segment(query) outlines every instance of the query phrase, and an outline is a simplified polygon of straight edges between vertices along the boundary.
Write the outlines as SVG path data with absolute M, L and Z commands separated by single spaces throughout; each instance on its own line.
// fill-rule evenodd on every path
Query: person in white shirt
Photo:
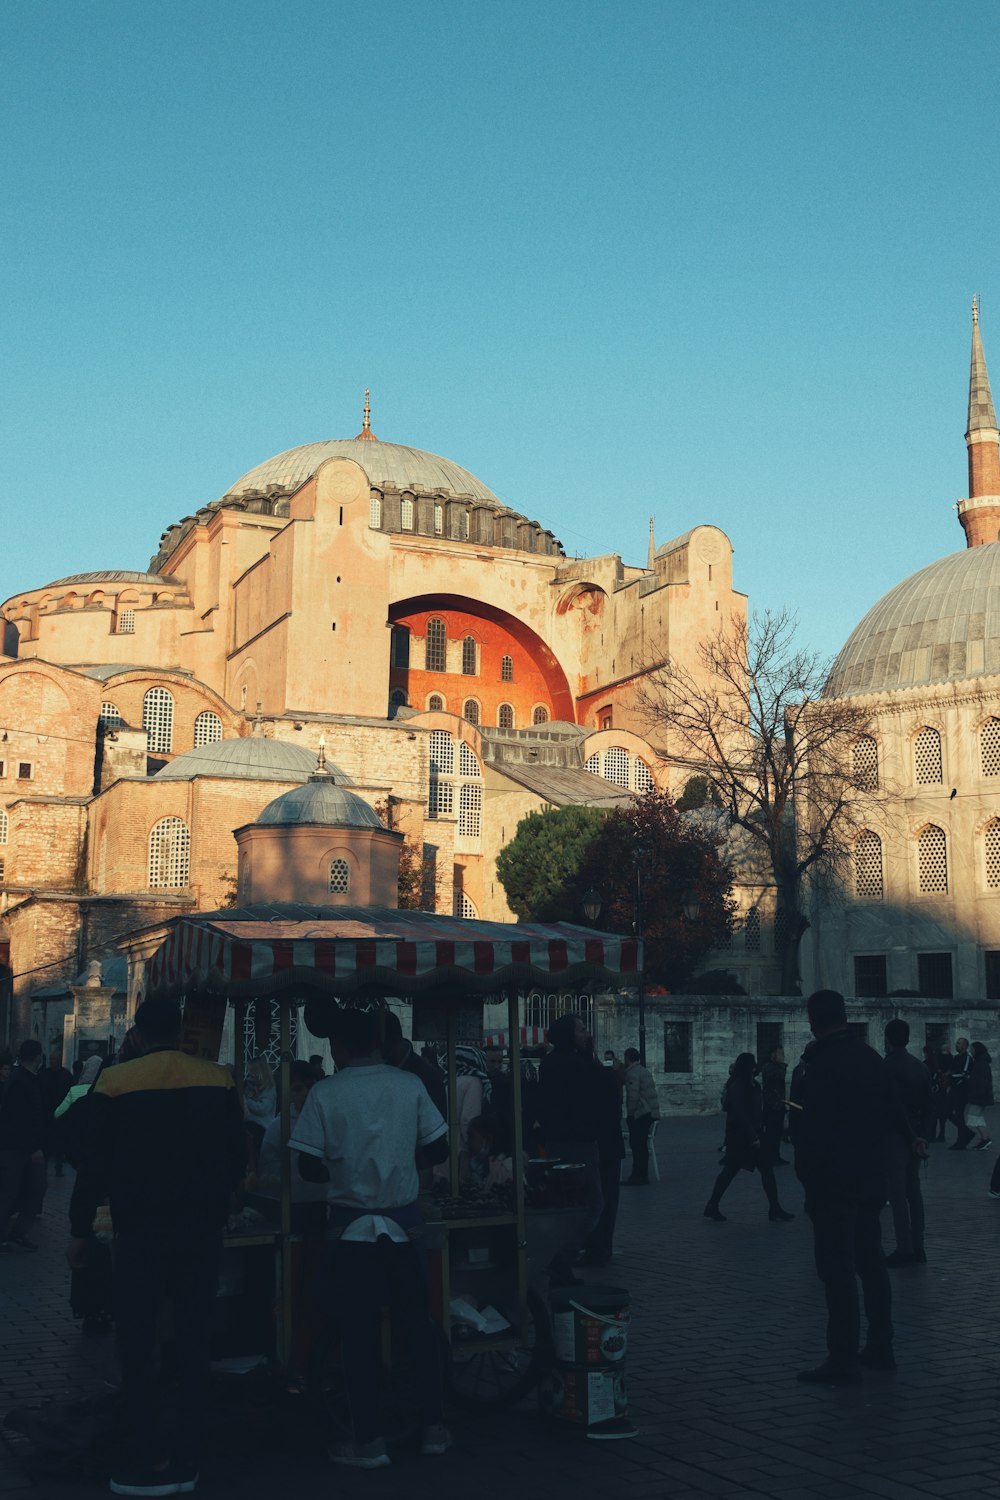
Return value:
M 422 1427 L 422 1452 L 444 1453 L 452 1441 L 442 1422 L 443 1383 L 437 1333 L 432 1322 L 420 1259 L 407 1231 L 418 1223 L 419 1170 L 447 1158 L 447 1125 L 418 1077 L 384 1063 L 378 1049 L 378 1012 L 346 1007 L 337 1013 L 330 1040 L 337 1072 L 315 1084 L 304 1104 L 288 1145 L 299 1154 L 299 1173 L 309 1181 L 326 1181 L 329 1210 L 327 1275 L 331 1307 L 343 1337 L 354 1442 L 330 1448 L 333 1462 L 364 1468 L 384 1467 L 390 1462 L 380 1424 L 377 1390 L 380 1361 L 380 1311 L 386 1304 L 392 1309 L 394 1334 L 405 1347 L 415 1371 Z

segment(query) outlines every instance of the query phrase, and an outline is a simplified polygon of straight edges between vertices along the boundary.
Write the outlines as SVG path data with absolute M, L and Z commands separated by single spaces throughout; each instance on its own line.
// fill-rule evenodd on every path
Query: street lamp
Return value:
M 586 919 L 592 925 L 596 924 L 602 908 L 602 898 L 600 892 L 592 888 L 584 894 L 582 905 Z
M 682 896 L 682 908 L 685 919 L 690 923 L 696 923 L 700 916 L 701 903 L 697 891 L 689 887 Z

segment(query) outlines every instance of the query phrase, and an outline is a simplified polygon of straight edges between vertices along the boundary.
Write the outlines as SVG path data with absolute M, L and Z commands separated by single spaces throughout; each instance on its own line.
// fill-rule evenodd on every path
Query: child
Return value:
M 461 1176 L 463 1182 L 480 1187 L 486 1191 L 511 1182 L 513 1173 L 511 1157 L 500 1154 L 496 1148 L 499 1127 L 497 1121 L 488 1116 L 480 1115 L 469 1122 L 467 1133 L 467 1149 L 462 1153 Z

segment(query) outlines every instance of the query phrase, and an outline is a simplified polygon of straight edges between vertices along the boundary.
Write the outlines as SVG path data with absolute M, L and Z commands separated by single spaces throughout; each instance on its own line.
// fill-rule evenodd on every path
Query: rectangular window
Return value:
M 848 1035 L 866 1044 L 868 1043 L 869 1026 L 867 1022 L 848 1022 L 846 1028 Z
M 6 763 L 2 760 L 0 760 L 0 779 L 3 779 L 6 775 Z
M 0 884 L 2 884 L 4 880 L 4 860 L 0 857 Z
M 400 626 L 393 626 L 391 634 L 392 662 L 393 666 L 404 670 L 409 668 L 410 656 L 410 632 L 408 628 Z
M 135 627 L 135 611 L 130 608 L 125 608 L 118 612 L 116 629 L 117 633 L 134 633 Z
M 869 955 L 855 955 L 854 960 L 854 992 L 856 997 L 884 997 L 887 993 L 887 960 L 885 954 L 871 954 Z
M 674 1022 L 666 1021 L 664 1025 L 664 1073 L 692 1073 L 692 1022 Z
M 927 1022 L 925 1026 L 925 1044 L 935 1049 L 939 1048 L 942 1042 L 947 1039 L 950 1031 L 946 1022 Z
M 453 811 L 453 786 L 451 782 L 438 780 L 432 777 L 429 785 L 428 816 L 433 819 L 443 815 L 450 815 Z
M 758 1022 L 756 1026 L 756 1053 L 757 1061 L 762 1064 L 769 1060 L 773 1051 L 783 1046 L 783 1022 Z
M 918 953 L 918 984 L 920 995 L 926 998 L 953 998 L 952 955 L 949 951 L 944 953 Z
M 1000 951 L 985 951 L 985 998 L 993 1000 L 1000 999 Z
M 31 780 L 33 777 L 33 764 L 26 762 L 17 762 L 17 780 Z

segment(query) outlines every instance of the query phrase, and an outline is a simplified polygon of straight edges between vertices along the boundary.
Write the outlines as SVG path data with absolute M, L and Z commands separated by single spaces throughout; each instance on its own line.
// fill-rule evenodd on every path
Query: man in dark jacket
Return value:
M 37 1040 L 29 1039 L 20 1044 L 17 1062 L 0 1102 L 0 1251 L 37 1250 L 37 1245 L 27 1237 L 40 1207 L 45 1185 L 45 1161 L 43 1151 L 46 1121 L 44 1100 L 38 1074 L 42 1060 L 42 1046 Z
M 71 1235 L 66 1257 L 74 1269 L 83 1264 L 96 1208 L 108 1196 L 115 1230 L 114 1316 L 132 1451 L 113 1472 L 112 1492 L 137 1496 L 192 1492 L 197 1482 L 197 1441 L 209 1363 L 209 1340 L 217 1285 L 222 1232 L 232 1194 L 242 1175 L 244 1155 L 241 1113 L 233 1080 L 226 1068 L 180 1053 L 181 1011 L 166 1000 L 146 1000 L 136 1011 L 135 1025 L 143 1055 L 103 1071 L 91 1095 L 90 1135 L 81 1160 L 70 1207 Z M 156 1344 L 161 1305 L 172 1299 L 176 1387 L 172 1422 L 159 1400 L 156 1379 Z
M 895 1106 L 896 1124 L 890 1139 L 887 1161 L 888 1193 L 893 1219 L 896 1247 L 886 1258 L 886 1264 L 895 1267 L 927 1262 L 924 1247 L 925 1216 L 919 1175 L 922 1160 L 927 1156 L 927 1138 L 935 1124 L 935 1111 L 930 1074 L 926 1066 L 906 1050 L 910 1033 L 907 1021 L 897 1018 L 887 1023 L 884 1034 L 886 1054 L 885 1061 Z
M 954 1150 L 965 1150 L 976 1133 L 968 1129 L 965 1122 L 965 1112 L 967 1101 L 967 1085 L 971 1062 L 968 1038 L 958 1037 L 956 1041 L 956 1051 L 949 1064 L 950 1087 L 949 1092 L 949 1118 L 958 1131 L 956 1141 L 947 1149 Z
M 886 1195 L 885 1156 L 894 1121 L 888 1074 L 878 1054 L 847 1031 L 845 1002 L 836 991 L 817 991 L 808 1000 L 809 1025 L 815 1039 L 806 1050 L 796 1076 L 792 1111 L 795 1170 L 805 1190 L 805 1208 L 813 1226 L 816 1267 L 826 1293 L 828 1358 L 818 1367 L 800 1372 L 798 1380 L 817 1384 L 853 1384 L 861 1381 L 861 1364 L 884 1370 L 894 1369 L 891 1290 L 881 1244 L 879 1215 Z M 859 1357 L 860 1315 L 857 1278 L 861 1279 L 868 1325 L 867 1342 Z

